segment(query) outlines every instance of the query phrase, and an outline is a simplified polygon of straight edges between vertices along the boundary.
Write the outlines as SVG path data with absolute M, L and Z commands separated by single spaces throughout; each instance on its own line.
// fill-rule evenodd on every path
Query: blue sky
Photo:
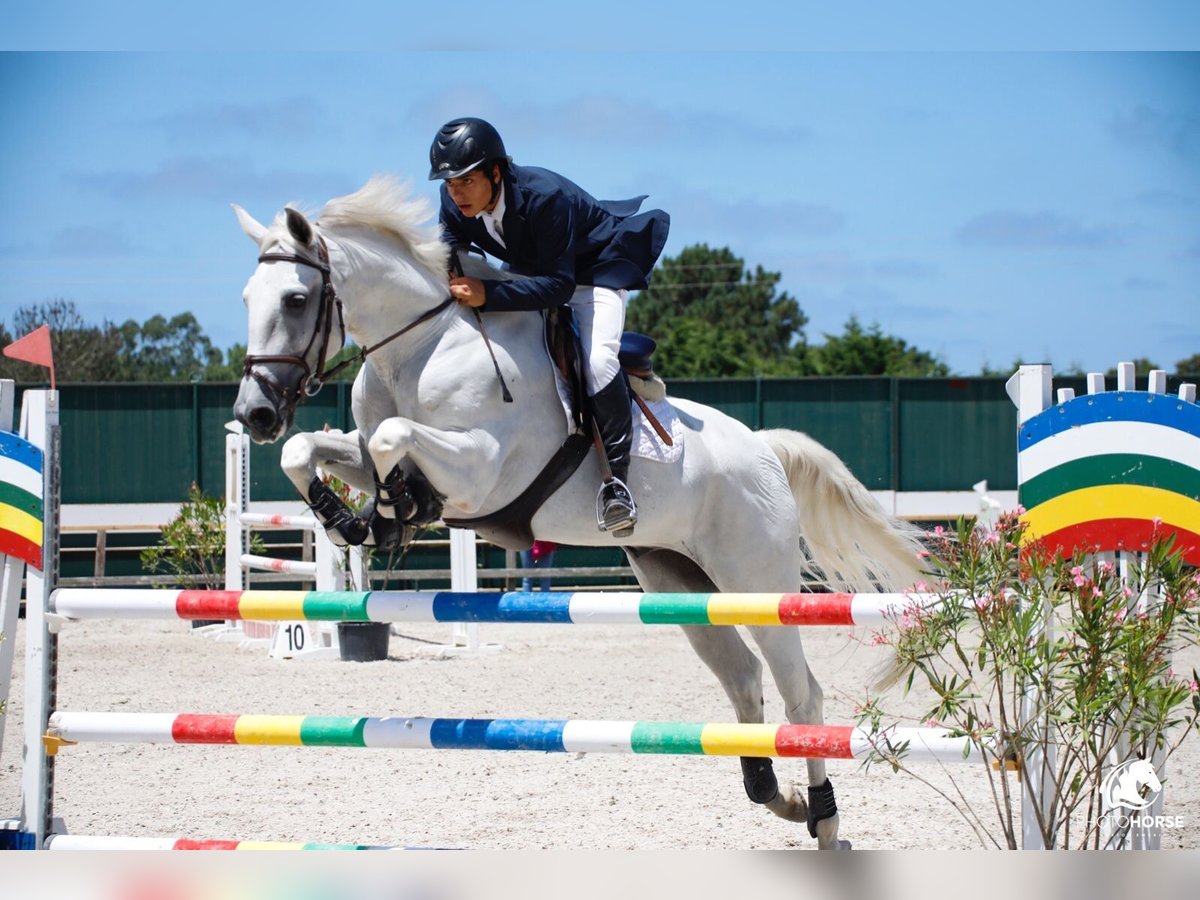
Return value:
M 436 194 L 424 179 L 431 134 L 449 117 L 480 114 L 497 124 L 517 161 L 557 169 L 602 198 L 646 193 L 673 217 L 669 256 L 695 241 L 729 246 L 749 264 L 777 271 L 809 316 L 809 340 L 840 330 L 851 314 L 939 355 L 960 374 L 1023 359 L 1104 370 L 1122 358 L 1148 357 L 1166 366 L 1200 351 L 1200 56 L 1160 49 L 1200 46 L 1200 4 L 1146 3 L 1138 16 L 1022 40 L 1011 20 L 961 22 L 963 51 L 921 45 L 921 15 L 909 16 L 899 38 L 822 23 L 779 20 L 805 37 L 788 50 L 722 49 L 774 45 L 784 30 L 745 16 L 722 32 L 701 15 L 674 29 L 667 2 L 621 52 L 593 49 L 550 52 L 543 19 L 519 51 L 452 50 L 448 46 L 491 46 L 486 30 L 469 29 L 455 42 L 442 22 L 405 32 L 393 48 L 342 49 L 355 34 L 312 17 L 290 17 L 290 38 L 257 45 L 293 49 L 243 50 L 261 26 L 231 25 L 221 1 L 185 29 L 125 30 L 82 14 L 51 20 L 61 3 L 26 12 L 0 45 L 0 109 L 6 133 L 0 151 L 0 318 L 29 303 L 65 296 L 96 321 L 192 310 L 219 346 L 245 339 L 241 289 L 255 258 L 228 206 L 236 201 L 264 221 L 290 200 L 314 209 L 380 171 L 398 172 L 431 200 Z M 121 52 L 13 53 L 13 49 L 104 47 Z M 600 38 L 620 27 L 610 16 L 595 25 Z M 659 49 L 637 48 L 658 27 Z M 1122 45 L 1156 52 L 1104 52 Z

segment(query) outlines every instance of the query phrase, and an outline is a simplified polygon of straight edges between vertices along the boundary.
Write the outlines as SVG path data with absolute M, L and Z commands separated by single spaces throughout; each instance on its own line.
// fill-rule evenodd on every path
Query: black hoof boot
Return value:
M 392 518 L 388 518 L 379 514 L 375 506 L 375 501 L 370 501 L 364 509 L 364 514 L 367 518 L 371 537 L 370 543 L 380 550 L 389 553 L 403 549 L 412 541 L 416 531 L 415 527 Z
M 834 817 L 838 812 L 834 794 L 834 790 L 830 781 L 827 778 L 822 786 L 808 788 L 808 817 L 807 824 L 810 837 L 817 838 L 817 825 L 820 821 Z
M 337 546 L 357 546 L 363 544 L 371 533 L 366 519 L 355 515 L 344 503 L 330 487 L 314 476 L 309 486 L 307 504 L 324 527 L 332 543 Z
M 756 758 L 740 757 L 743 774 L 743 782 L 748 796 L 752 802 L 759 804 L 771 803 L 778 795 L 778 784 L 771 759 L 767 758 Z

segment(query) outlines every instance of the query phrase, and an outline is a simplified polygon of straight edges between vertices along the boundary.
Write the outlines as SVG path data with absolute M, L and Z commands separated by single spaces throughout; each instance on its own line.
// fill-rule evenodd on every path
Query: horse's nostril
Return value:
M 273 433 L 278 423 L 278 418 L 274 410 L 267 406 L 259 406 L 252 409 L 247 416 L 247 424 L 256 432 L 260 434 Z

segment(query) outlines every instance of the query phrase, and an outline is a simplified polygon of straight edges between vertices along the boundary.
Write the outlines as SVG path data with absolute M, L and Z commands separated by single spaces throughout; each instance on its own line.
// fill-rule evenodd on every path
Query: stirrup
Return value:
M 615 476 L 600 486 L 596 501 L 596 515 L 598 529 L 603 532 L 612 532 L 615 537 L 622 538 L 631 536 L 638 519 L 637 508 L 629 488 L 622 480 Z

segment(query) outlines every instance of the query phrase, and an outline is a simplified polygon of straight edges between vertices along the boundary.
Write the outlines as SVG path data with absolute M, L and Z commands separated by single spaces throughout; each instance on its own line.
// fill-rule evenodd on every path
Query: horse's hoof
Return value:
M 787 785 L 781 785 L 774 799 L 764 805 L 773 813 L 788 821 L 806 823 L 808 816 L 808 806 L 801 794 Z

